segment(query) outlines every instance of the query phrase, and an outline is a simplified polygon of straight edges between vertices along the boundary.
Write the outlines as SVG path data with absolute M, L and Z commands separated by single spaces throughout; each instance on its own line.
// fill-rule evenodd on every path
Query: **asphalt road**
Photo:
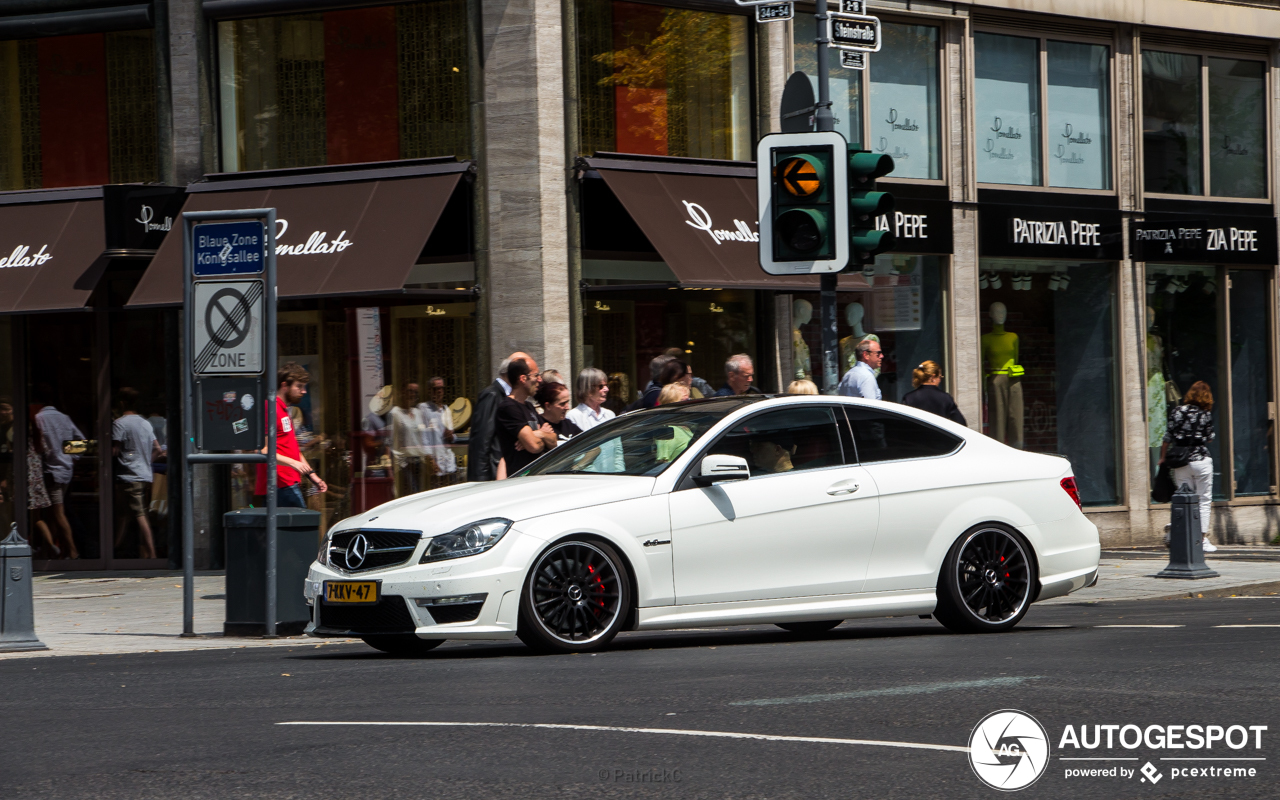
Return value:
M 608 653 L 535 657 L 519 644 L 447 644 L 422 659 L 398 659 L 349 645 L 1 661 L 0 798 L 556 798 L 560 797 L 905 798 L 1001 796 L 978 781 L 963 751 L 906 747 L 904 743 L 965 747 L 977 722 L 996 709 L 1017 708 L 1034 716 L 1047 730 L 1053 752 L 1043 778 L 1020 794 L 1029 797 L 1276 797 L 1280 792 L 1280 758 L 1272 744 L 1280 734 L 1280 598 L 1157 601 L 1036 607 L 1014 633 L 991 636 L 954 636 L 930 620 L 886 619 L 848 623 L 817 640 L 802 640 L 768 627 L 623 635 Z M 1067 725 L 1269 725 L 1260 749 L 1199 750 L 1072 751 L 1057 741 Z M 1161 757 L 1205 756 L 1267 758 L 1226 764 L 1256 769 L 1253 778 L 1174 778 L 1169 770 L 1220 762 L 1170 762 Z M 1135 777 L 1065 778 L 1072 767 L 1137 769 L 1149 761 L 1162 775 L 1154 785 Z M 297 722 L 495 722 L 600 728 L 346 725 L 280 725 Z M 760 734 L 798 739 L 752 739 L 622 730 L 616 728 Z M 1126 762 L 1063 762 L 1075 753 L 1135 758 Z M 880 741 L 882 745 L 811 739 Z

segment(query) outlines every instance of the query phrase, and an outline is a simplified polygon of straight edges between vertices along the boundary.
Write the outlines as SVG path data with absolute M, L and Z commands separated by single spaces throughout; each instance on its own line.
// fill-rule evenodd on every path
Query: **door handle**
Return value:
M 826 491 L 827 494 L 834 496 L 851 494 L 855 493 L 859 490 L 860 486 L 856 483 L 849 481 L 839 482 L 830 486 Z

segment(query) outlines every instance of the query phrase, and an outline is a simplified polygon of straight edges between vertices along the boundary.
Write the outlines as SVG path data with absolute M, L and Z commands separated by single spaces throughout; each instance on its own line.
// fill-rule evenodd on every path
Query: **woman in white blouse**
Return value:
M 575 381 L 574 394 L 580 403 L 565 416 L 584 432 L 616 416 L 614 412 L 603 406 L 609 392 L 607 376 L 600 369 L 589 367 L 582 370 Z M 600 472 L 619 472 L 624 470 L 624 456 L 618 440 L 614 439 L 601 444 L 601 453 L 589 471 Z

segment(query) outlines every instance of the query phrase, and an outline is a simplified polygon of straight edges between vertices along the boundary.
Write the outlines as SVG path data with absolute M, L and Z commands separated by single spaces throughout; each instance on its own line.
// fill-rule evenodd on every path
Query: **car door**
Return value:
M 677 604 L 683 605 L 853 593 L 860 590 L 877 527 L 878 505 L 876 487 L 864 468 L 848 462 L 852 445 L 842 442 L 836 407 L 807 403 L 758 413 L 733 426 L 702 452 L 745 457 L 752 470 L 751 478 L 699 488 L 688 475 L 669 496 Z
M 959 436 L 905 415 L 866 406 L 845 406 L 845 410 L 852 429 L 859 461 L 867 470 L 878 488 L 880 508 L 879 526 L 862 591 L 866 592 L 934 588 L 937 567 L 930 554 L 930 544 L 950 512 L 972 495 L 969 486 L 983 477 L 964 473 L 955 455 L 964 441 Z

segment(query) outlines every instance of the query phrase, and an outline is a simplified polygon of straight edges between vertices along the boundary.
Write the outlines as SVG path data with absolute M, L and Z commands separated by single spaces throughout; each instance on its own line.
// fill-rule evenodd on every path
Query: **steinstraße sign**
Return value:
M 869 52 L 878 52 L 881 46 L 881 32 L 879 18 L 873 17 L 831 12 L 829 20 L 829 39 L 832 47 Z

